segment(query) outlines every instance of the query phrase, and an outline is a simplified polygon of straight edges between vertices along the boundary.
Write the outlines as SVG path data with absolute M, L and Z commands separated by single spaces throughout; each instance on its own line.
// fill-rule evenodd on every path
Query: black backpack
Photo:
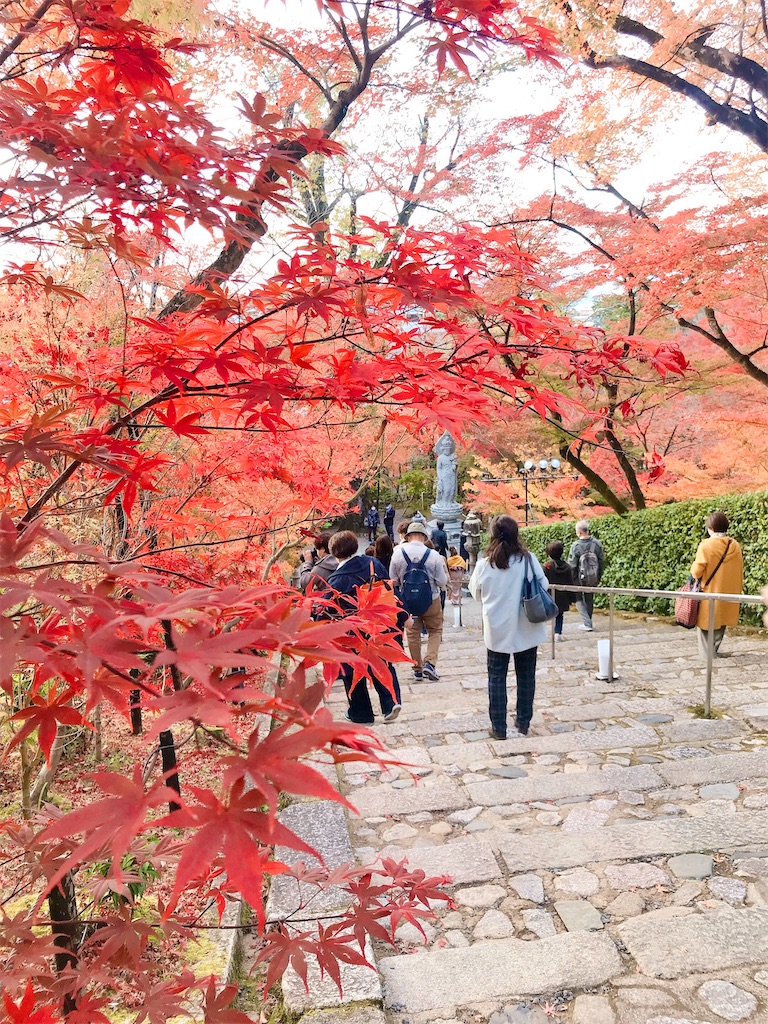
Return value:
M 405 551 L 401 552 L 406 562 L 406 570 L 404 574 L 399 596 L 406 611 L 413 616 L 419 616 L 425 613 L 431 605 L 433 600 L 430 579 L 425 567 L 431 551 L 427 548 L 424 555 L 419 561 L 414 563 Z

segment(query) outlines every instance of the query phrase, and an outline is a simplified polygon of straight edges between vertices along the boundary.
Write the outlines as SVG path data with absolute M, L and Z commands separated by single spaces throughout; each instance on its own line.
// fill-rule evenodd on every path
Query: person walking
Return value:
M 445 559 L 426 545 L 429 538 L 426 526 L 419 522 L 411 522 L 408 526 L 404 542 L 394 549 L 390 566 L 390 574 L 404 606 L 409 615 L 405 630 L 410 654 L 414 663 L 413 676 L 417 680 L 424 678 L 435 681 L 439 680 L 436 666 L 442 636 L 443 614 L 440 597 L 448 582 L 448 573 Z M 421 629 L 426 629 L 427 638 L 426 653 L 422 658 Z
M 313 539 L 314 547 L 304 552 L 299 577 L 299 588 L 304 594 L 318 589 L 325 589 L 325 584 L 338 565 L 338 560 L 328 551 L 329 535 L 323 534 L 317 536 Z
M 726 594 L 741 594 L 743 585 L 743 554 L 738 542 L 727 536 L 729 525 L 726 515 L 719 511 L 711 514 L 705 521 L 708 536 L 699 545 L 690 571 L 693 578 L 699 580 L 702 591 Z M 740 607 L 738 603 L 716 601 L 714 615 L 714 653 L 718 654 L 727 626 L 737 626 Z M 708 649 L 709 607 L 710 602 L 700 601 L 697 621 L 699 652 L 706 661 Z
M 484 556 L 479 559 L 468 584 L 473 598 L 482 602 L 483 637 L 487 650 L 490 734 L 494 740 L 502 740 L 507 738 L 507 679 L 510 657 L 514 660 L 517 689 L 515 727 L 523 735 L 528 735 L 533 709 L 538 645 L 546 641 L 547 632 L 546 623 L 531 623 L 525 615 L 522 602 L 525 573 L 533 574 L 546 589 L 547 580 L 541 565 L 520 539 L 518 523 L 509 515 L 501 515 L 492 522 L 490 539 Z
M 380 519 L 379 513 L 377 507 L 374 505 L 370 507 L 365 517 L 364 524 L 368 530 L 368 539 L 369 543 L 375 542 Z
M 447 534 L 444 529 L 444 521 L 437 521 L 436 525 L 431 534 L 431 540 L 434 547 L 440 555 L 446 558 L 448 557 L 448 539 Z
M 393 541 L 387 533 L 377 538 L 374 547 L 374 555 L 384 566 L 389 573 L 389 570 L 394 549 Z
M 341 531 L 330 538 L 329 544 L 331 552 L 338 560 L 338 567 L 328 580 L 330 591 L 324 596 L 336 599 L 343 613 L 351 614 L 356 608 L 358 588 L 377 580 L 389 579 L 386 569 L 376 558 L 358 554 L 358 537 L 351 531 Z M 348 708 L 344 717 L 355 724 L 374 725 L 374 715 L 366 678 L 355 680 L 352 666 L 343 663 L 340 670 L 348 700 Z M 389 687 L 385 685 L 371 673 L 370 679 L 378 695 L 384 722 L 389 723 L 394 721 L 400 713 L 402 704 L 399 683 L 394 666 L 387 662 L 390 678 Z
M 386 506 L 384 516 L 384 523 L 386 534 L 393 542 L 394 540 L 394 524 L 396 513 L 396 508 L 389 502 Z
M 573 572 L 569 564 L 563 560 L 564 545 L 561 541 L 553 540 L 548 543 L 546 550 L 549 560 L 544 564 L 543 568 L 549 582 L 555 585 L 570 586 L 574 585 Z M 570 607 L 574 599 L 574 593 L 556 589 L 553 596 L 558 608 L 558 613 L 555 619 L 554 628 L 555 640 L 561 643 L 564 639 L 563 632 L 564 614 Z
M 575 526 L 577 539 L 571 546 L 567 561 L 573 572 L 574 586 L 597 587 L 602 577 L 605 564 L 604 550 L 600 541 L 591 536 L 589 522 L 583 518 Z M 582 618 L 582 623 L 578 628 L 584 631 L 593 631 L 593 617 L 594 595 L 590 593 L 582 593 L 576 597 L 576 606 Z

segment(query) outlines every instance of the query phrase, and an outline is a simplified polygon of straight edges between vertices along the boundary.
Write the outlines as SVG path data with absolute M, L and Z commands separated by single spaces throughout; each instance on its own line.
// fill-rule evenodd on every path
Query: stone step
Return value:
M 768 960 L 768 909 L 737 909 L 724 906 L 698 914 L 691 912 L 679 917 L 670 917 L 656 913 L 641 915 L 620 925 L 618 931 L 621 939 L 636 962 L 641 973 L 654 977 L 672 979 L 706 971 L 719 971 L 744 965 L 765 964 Z
M 521 872 L 542 868 L 557 869 L 602 862 L 715 850 L 760 848 L 764 846 L 768 827 L 768 811 L 744 811 L 730 814 L 712 811 L 708 816 L 605 826 L 582 834 L 559 835 L 555 841 L 549 828 L 524 835 L 507 835 L 500 833 L 496 838 L 497 845 L 510 871 Z
M 434 763 L 443 765 L 458 764 L 469 764 L 491 755 L 495 758 L 507 757 L 532 752 L 539 754 L 654 746 L 660 743 L 659 737 L 653 729 L 642 726 L 614 726 L 589 732 L 580 730 L 561 734 L 519 736 L 491 744 L 483 742 L 452 744 L 430 748 L 430 757 Z
M 379 856 L 391 858 L 398 862 L 407 859 L 410 870 L 423 870 L 427 876 L 448 876 L 454 884 L 478 883 L 491 881 L 501 878 L 502 873 L 491 846 L 487 843 L 470 836 L 461 838 L 435 846 L 416 846 L 406 849 L 395 846 L 386 846 L 380 851 L 371 854 L 368 860 L 373 863 Z
M 663 784 L 659 775 L 649 766 L 607 767 L 598 771 L 574 773 L 562 773 L 532 778 L 510 779 L 498 779 L 468 784 L 464 787 L 472 804 L 488 806 L 535 801 L 549 801 L 621 791 L 658 789 Z
M 520 996 L 547 993 L 562 989 L 591 988 L 602 984 L 621 972 L 621 963 L 615 944 L 603 933 L 573 932 L 535 941 L 509 939 L 488 941 L 468 948 L 431 951 L 413 956 L 407 955 L 383 958 L 379 964 L 384 984 L 385 1002 L 391 1010 L 412 1013 L 451 1010 L 462 1005 L 489 1000 L 507 1000 Z
M 742 780 L 768 777 L 768 750 L 762 749 L 750 752 L 698 757 L 672 765 L 658 765 L 657 770 L 669 784 L 676 787 L 690 784 L 737 782 Z

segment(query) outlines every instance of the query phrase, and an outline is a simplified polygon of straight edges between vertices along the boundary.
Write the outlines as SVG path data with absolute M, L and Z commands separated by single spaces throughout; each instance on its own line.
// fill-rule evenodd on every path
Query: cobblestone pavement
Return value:
M 369 766 L 349 765 L 344 770 L 343 789 L 361 813 L 350 821 L 351 846 L 362 861 L 390 854 L 432 873 L 452 874 L 454 908 L 440 908 L 438 920 L 425 925 L 427 941 L 408 923 L 399 927 L 399 952 L 376 950 L 387 1017 L 392 1024 L 488 1021 L 492 1024 L 714 1024 L 721 1021 L 768 1022 L 768 680 L 765 642 L 758 637 L 727 637 L 716 665 L 713 703 L 723 717 L 706 721 L 694 718 L 688 708 L 703 701 L 704 671 L 697 658 L 695 636 L 660 621 L 618 620 L 615 665 L 619 680 L 596 681 L 596 640 L 607 635 L 606 620 L 597 615 L 595 633 L 577 632 L 577 615 L 566 616 L 566 637 L 552 662 L 548 646 L 540 649 L 535 713 L 529 737 L 518 736 L 511 723 L 507 741 L 491 741 L 488 732 L 485 656 L 476 606 L 468 604 L 462 630 L 446 625 L 439 663 L 440 682 L 413 682 L 408 667 L 401 667 L 404 710 L 396 723 L 376 727 L 409 768 L 374 773 Z M 333 694 L 330 707 L 341 715 L 344 694 Z

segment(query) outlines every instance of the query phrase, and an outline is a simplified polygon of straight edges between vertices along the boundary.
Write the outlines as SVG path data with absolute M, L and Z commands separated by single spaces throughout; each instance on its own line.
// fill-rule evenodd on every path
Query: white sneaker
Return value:
M 565 638 L 562 634 L 555 634 L 555 638 L 556 642 L 564 642 Z
M 593 631 L 593 627 L 592 626 L 588 626 L 584 624 L 580 624 L 577 628 L 581 631 L 589 632 Z
M 383 716 L 383 721 L 386 723 L 390 723 L 395 721 L 399 715 L 401 708 L 401 704 L 395 704 L 392 709 L 388 713 Z

